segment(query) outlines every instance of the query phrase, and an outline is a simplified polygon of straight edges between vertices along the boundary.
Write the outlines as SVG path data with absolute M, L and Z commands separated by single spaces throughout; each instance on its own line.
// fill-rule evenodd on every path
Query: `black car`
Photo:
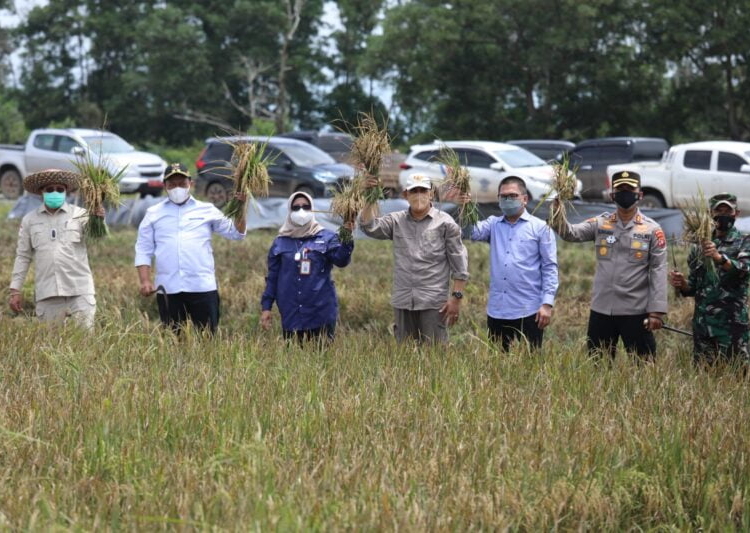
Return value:
M 355 170 L 350 165 L 338 163 L 330 156 L 318 148 L 300 140 L 280 137 L 219 137 L 207 139 L 205 147 L 196 161 L 198 172 L 195 189 L 218 207 L 224 206 L 230 196 L 234 186 L 234 182 L 227 177 L 230 173 L 229 166 L 233 153 L 233 144 L 245 142 L 267 143 L 266 154 L 273 162 L 267 167 L 272 183 L 269 189 L 269 196 L 286 197 L 297 191 L 303 191 L 314 197 L 329 197 L 346 182 L 352 179 Z
M 608 199 L 606 195 L 609 188 L 608 178 L 606 171 L 608 165 L 645 161 L 658 161 L 669 148 L 669 144 L 665 139 L 659 138 L 633 137 L 611 137 L 607 138 L 590 139 L 578 143 L 570 153 L 570 162 L 571 168 L 576 168 L 576 175 L 583 183 L 582 198 L 599 201 Z
M 283 133 L 278 136 L 292 138 L 304 141 L 317 147 L 327 153 L 337 161 L 342 162 L 348 162 L 354 137 L 346 133 L 340 132 L 320 132 L 313 130 L 303 130 Z
M 505 141 L 509 144 L 515 145 L 525 149 L 530 152 L 536 155 L 545 161 L 560 159 L 571 150 L 575 147 L 575 144 L 569 141 L 561 140 L 527 139 L 521 140 L 513 140 Z

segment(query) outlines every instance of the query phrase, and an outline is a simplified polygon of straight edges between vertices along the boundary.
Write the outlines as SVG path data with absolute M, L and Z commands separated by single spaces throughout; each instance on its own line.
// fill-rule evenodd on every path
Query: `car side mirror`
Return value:
M 740 172 L 750 174 L 750 164 L 743 164 L 740 168 Z
M 76 156 L 84 156 L 85 154 L 85 150 L 80 146 L 75 146 L 71 148 L 70 153 Z
M 495 163 L 491 163 L 489 168 L 500 172 L 505 171 L 505 169 L 503 163 L 497 162 L 493 162 Z

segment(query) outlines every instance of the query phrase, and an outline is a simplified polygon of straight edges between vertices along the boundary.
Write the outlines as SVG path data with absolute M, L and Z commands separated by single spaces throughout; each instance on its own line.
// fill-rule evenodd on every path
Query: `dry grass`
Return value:
M 331 208 L 332 212 L 341 217 L 344 224 L 353 223 L 366 203 L 364 196 L 360 178 L 346 184 L 334 194 L 331 204 Z M 343 225 L 339 229 L 339 238 L 342 243 L 350 243 L 353 239 L 352 231 Z
M 553 181 L 551 189 L 547 196 L 553 196 L 557 199 L 551 204 L 548 220 L 549 226 L 558 233 L 564 232 L 567 222 L 567 212 L 568 204 L 574 199 L 576 186 L 577 182 L 575 174 L 577 169 L 571 169 L 569 156 L 566 154 L 561 162 L 555 162 L 552 164 L 553 170 Z
M 585 355 L 583 343 L 595 254 L 579 245 L 560 244 L 561 287 L 542 357 L 518 349 L 507 355 L 495 352 L 484 333 L 489 257 L 486 245 L 467 243 L 472 276 L 450 346 L 420 349 L 395 343 L 387 333 L 392 318 L 390 305 L 391 243 L 358 240 L 351 265 L 335 272 L 342 314 L 336 341 L 324 353 L 282 343 L 278 329 L 264 333 L 258 324 L 266 254 L 276 232 L 253 232 L 241 243 L 217 239 L 214 246 L 223 310 L 219 336 L 211 341 L 192 334 L 178 339 L 158 328 L 154 301 L 140 298 L 131 254 L 135 231 L 118 231 L 90 248 L 100 310 L 93 335 L 71 328 L 56 334 L 25 317 L 1 316 L 2 358 L 0 373 L 0 530 L 508 530 L 747 530 L 750 526 L 750 463 L 747 452 L 750 431 L 744 421 L 750 405 L 750 391 L 745 380 L 727 372 L 707 373 L 693 370 L 689 342 L 678 336 L 659 331 L 657 364 L 641 367 L 620 356 L 611 368 L 595 366 Z M 672 301 L 670 324 L 688 329 L 692 305 L 685 299 Z M 0 231 L 0 246 L 9 251 L 14 247 L 18 224 L 5 221 Z M 0 261 L 6 287 L 14 257 L 6 253 Z
M 380 170 L 383 161 L 383 157 L 391 153 L 390 140 L 387 128 L 387 120 L 383 119 L 381 126 L 372 113 L 361 112 L 358 116 L 357 124 L 349 126 L 350 132 L 354 137 L 351 150 L 351 160 L 361 178 L 378 177 L 378 186 L 363 190 L 363 196 L 367 204 L 371 205 L 384 198 L 383 188 L 379 178 Z
M 267 169 L 268 165 L 272 163 L 273 158 L 266 153 L 267 142 L 258 143 L 254 142 L 234 141 L 230 138 L 225 141 L 233 147 L 233 155 L 227 167 L 230 172 L 230 177 L 235 183 L 234 192 L 246 196 L 245 200 L 241 200 L 233 196 L 224 208 L 224 213 L 229 217 L 235 220 L 246 213 L 248 200 L 259 197 L 267 197 L 272 181 Z
M 107 236 L 109 232 L 103 217 L 94 215 L 102 208 L 119 206 L 120 196 L 118 183 L 125 171 L 125 166 L 113 174 L 107 168 L 107 162 L 102 160 L 95 160 L 89 151 L 84 156 L 77 158 L 74 163 L 80 176 L 79 183 L 80 193 L 85 207 L 90 214 L 84 230 L 88 238 L 97 239 Z
M 711 241 L 715 225 L 708 203 L 701 189 L 699 189 L 698 196 L 692 198 L 683 205 L 678 206 L 683 214 L 684 229 L 683 238 L 683 242 L 694 244 L 700 249 L 705 241 Z M 700 254 L 707 274 L 711 278 L 716 279 L 717 275 L 715 263 L 711 258 Z
M 446 145 L 443 145 L 440 150 L 440 154 L 439 163 L 443 164 L 446 168 L 446 179 L 442 185 L 445 189 L 461 195 L 471 195 L 471 183 L 470 174 L 468 170 L 461 162 L 459 157 L 455 151 Z M 457 218 L 458 223 L 462 227 L 475 225 L 479 220 L 480 216 L 476 201 L 469 201 L 465 203 L 459 203 Z

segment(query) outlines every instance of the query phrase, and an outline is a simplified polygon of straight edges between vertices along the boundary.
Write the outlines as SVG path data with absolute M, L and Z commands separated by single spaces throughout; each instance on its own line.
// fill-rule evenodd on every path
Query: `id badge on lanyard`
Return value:
M 295 255 L 295 259 L 299 260 L 299 270 L 301 275 L 310 275 L 311 271 L 311 261 L 307 257 L 307 248 L 303 248 L 301 255 L 298 251 Z

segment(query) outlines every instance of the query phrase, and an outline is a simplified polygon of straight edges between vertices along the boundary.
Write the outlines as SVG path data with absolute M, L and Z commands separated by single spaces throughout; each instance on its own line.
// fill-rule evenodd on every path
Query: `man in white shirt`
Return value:
M 216 233 L 230 240 L 243 240 L 246 232 L 245 215 L 233 222 L 211 203 L 199 201 L 191 196 L 192 179 L 185 166 L 175 162 L 165 169 L 164 184 L 168 198 L 147 210 L 139 228 L 135 251 L 135 264 L 139 277 L 141 295 L 148 296 L 158 291 L 157 300 L 161 322 L 178 332 L 182 323 L 189 318 L 197 328 L 208 328 L 213 334 L 218 325 L 220 311 L 211 240 L 212 234 Z M 154 258 L 156 270 L 155 282 L 151 282 L 151 265 Z

